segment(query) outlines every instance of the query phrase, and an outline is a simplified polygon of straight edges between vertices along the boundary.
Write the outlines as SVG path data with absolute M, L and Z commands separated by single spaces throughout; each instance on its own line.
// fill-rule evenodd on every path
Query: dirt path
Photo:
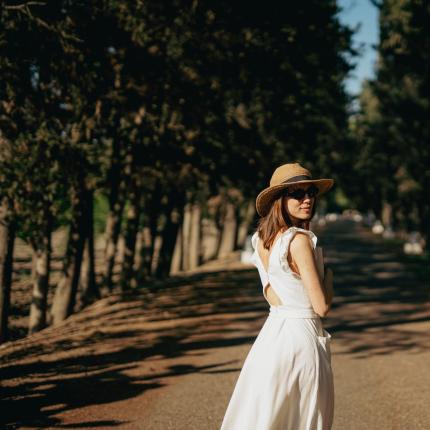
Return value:
M 176 278 L 163 287 L 154 286 L 122 296 L 112 296 L 100 301 L 56 328 L 52 328 L 0 348 L 1 413 L 0 428 L 45 428 L 106 429 L 115 427 L 123 429 L 218 429 L 243 361 L 268 312 L 268 307 L 260 293 L 258 276 L 255 269 L 234 264 L 228 270 L 200 273 L 187 278 Z M 324 323 L 333 336 L 332 349 L 336 391 L 335 429 L 430 429 L 430 337 L 430 287 L 424 284 L 410 268 L 401 263 L 393 249 L 348 220 L 329 225 L 320 239 L 336 277 L 336 302 L 330 318 Z

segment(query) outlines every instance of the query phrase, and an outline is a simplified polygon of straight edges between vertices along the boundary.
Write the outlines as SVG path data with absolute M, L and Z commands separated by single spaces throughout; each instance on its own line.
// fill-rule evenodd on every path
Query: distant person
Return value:
M 222 422 L 221 430 L 328 430 L 332 426 L 334 406 L 334 391 L 330 347 L 330 334 L 323 328 L 321 320 L 330 309 L 332 298 L 332 275 L 329 269 L 324 271 L 321 254 L 316 252 L 317 236 L 308 228 L 315 211 L 317 197 L 328 191 L 333 185 L 333 179 L 313 179 L 309 171 L 296 162 L 278 167 L 272 175 L 270 186 L 259 193 L 256 202 L 257 213 L 261 216 L 258 228 L 251 239 L 254 250 L 252 260 L 258 269 L 263 288 L 263 294 L 270 306 L 270 312 L 244 363 Z

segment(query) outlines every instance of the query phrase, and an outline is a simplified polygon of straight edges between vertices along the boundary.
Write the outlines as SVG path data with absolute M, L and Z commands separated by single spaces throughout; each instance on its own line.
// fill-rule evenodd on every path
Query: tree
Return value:
M 430 161 L 430 151 L 427 144 L 430 136 L 429 115 L 430 86 L 429 82 L 430 64 L 429 50 L 430 42 L 430 32 L 427 24 L 430 14 L 427 2 L 419 0 L 385 0 L 379 4 L 380 10 L 380 42 L 378 48 L 379 57 L 376 80 L 369 84 L 362 96 L 363 116 L 366 126 L 361 128 L 364 138 L 361 145 L 359 166 L 368 170 L 368 182 L 373 185 L 365 195 L 371 195 L 373 189 L 378 188 L 381 211 L 383 206 L 388 209 L 394 224 L 402 228 L 421 230 L 430 244 L 430 229 L 427 221 L 430 214 L 430 203 L 429 195 L 430 175 L 427 167 Z M 374 102 L 370 104 L 365 102 L 370 93 Z
M 10 295 L 12 278 L 13 258 L 13 254 L 15 234 L 15 228 L 14 224 L 10 219 L 10 203 L 7 198 L 3 198 L 0 208 L 0 343 L 7 341 L 9 336 L 8 327 L 8 320 L 10 305 Z

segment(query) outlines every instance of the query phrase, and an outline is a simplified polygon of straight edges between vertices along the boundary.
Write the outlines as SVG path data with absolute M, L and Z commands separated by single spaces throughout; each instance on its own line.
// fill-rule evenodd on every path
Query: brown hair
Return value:
M 283 231 L 293 226 L 293 224 L 287 210 L 283 204 L 284 194 L 282 194 L 277 198 L 275 199 L 267 215 L 259 219 L 257 231 L 263 243 L 264 248 L 270 249 L 279 231 Z M 309 222 L 315 214 L 316 209 L 317 199 L 315 198 L 314 204 L 312 210 L 311 216 L 308 220 L 300 222 L 297 226 L 301 228 L 309 229 Z

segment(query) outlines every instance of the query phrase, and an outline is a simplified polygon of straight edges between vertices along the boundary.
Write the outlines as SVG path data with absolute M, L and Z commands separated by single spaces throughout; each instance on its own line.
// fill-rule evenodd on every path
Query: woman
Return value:
M 334 401 L 333 379 L 330 361 L 330 334 L 322 328 L 321 318 L 326 315 L 331 305 L 332 291 L 327 271 L 318 273 L 318 263 L 316 255 L 316 235 L 309 230 L 309 223 L 315 212 L 316 198 L 330 189 L 334 181 L 330 179 L 312 179 L 310 172 L 296 162 L 278 167 L 273 174 L 269 186 L 258 195 L 256 202 L 257 213 L 261 216 L 258 229 L 252 237 L 252 243 L 254 248 L 253 261 L 259 272 L 263 288 L 263 294 L 270 305 L 270 312 L 244 363 L 222 423 L 221 430 L 326 430 L 332 427 Z

